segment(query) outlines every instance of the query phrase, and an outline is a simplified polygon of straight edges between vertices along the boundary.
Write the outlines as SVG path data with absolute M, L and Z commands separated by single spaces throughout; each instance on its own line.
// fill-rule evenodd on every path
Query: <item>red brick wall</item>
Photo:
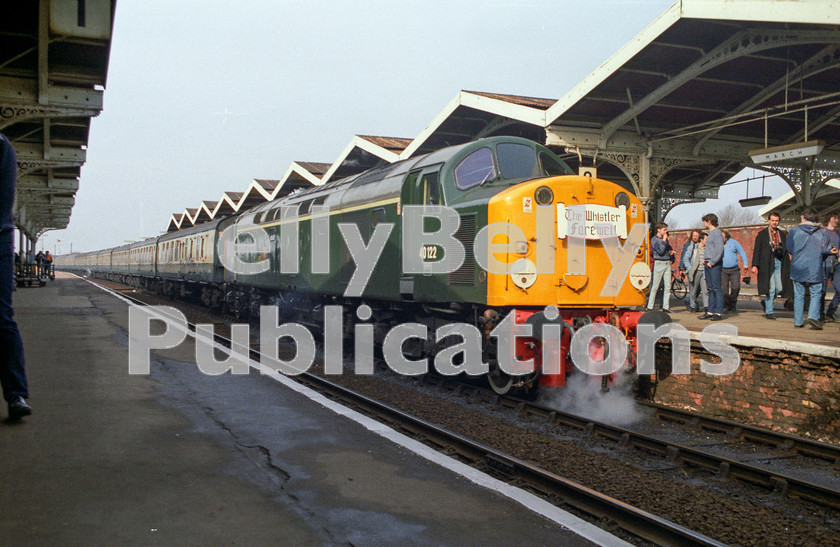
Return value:
M 750 262 L 749 266 L 752 266 L 752 255 L 754 246 L 755 238 L 758 232 L 767 227 L 766 223 L 759 225 L 752 225 L 728 227 L 724 228 L 730 232 L 731 237 L 737 240 L 743 246 L 748 258 Z M 692 229 L 686 230 L 675 230 L 671 232 L 669 242 L 677 254 L 675 265 L 677 268 L 680 262 L 683 246 L 690 236 Z M 756 280 L 754 275 L 750 272 L 750 284 L 755 284 Z
M 756 348 L 738 347 L 742 363 L 736 373 L 726 376 L 712 376 L 700 372 L 700 360 L 720 361 L 692 343 L 692 375 L 673 375 L 659 381 L 654 398 L 655 402 L 771 429 L 840 444 L 840 362 L 824 357 Z M 670 344 L 663 344 L 670 356 Z

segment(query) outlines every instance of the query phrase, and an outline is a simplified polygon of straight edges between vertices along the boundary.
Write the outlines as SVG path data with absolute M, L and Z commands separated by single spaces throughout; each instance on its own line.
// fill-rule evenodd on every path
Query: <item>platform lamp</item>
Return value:
M 764 195 L 764 186 L 766 175 L 761 176 L 762 186 L 761 195 L 756 197 L 750 198 L 749 195 L 749 186 L 750 178 L 748 177 L 746 181 L 747 182 L 746 197 L 738 201 L 741 207 L 749 207 L 765 205 L 772 200 L 771 196 Z

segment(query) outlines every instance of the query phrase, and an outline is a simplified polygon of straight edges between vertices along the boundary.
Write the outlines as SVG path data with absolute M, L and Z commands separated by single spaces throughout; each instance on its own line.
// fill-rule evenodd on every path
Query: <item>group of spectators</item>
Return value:
M 38 253 L 33 256 L 30 250 L 30 252 L 24 255 L 23 264 L 34 264 L 36 267 L 36 274 L 40 277 L 52 277 L 52 268 L 53 258 L 49 251 L 38 251 Z M 21 256 L 16 252 L 15 255 L 15 264 L 21 264 Z
M 748 278 L 750 271 L 757 277 L 758 293 L 764 297 L 764 310 L 766 319 L 775 320 L 774 303 L 776 296 L 794 298 L 794 327 L 804 327 L 805 301 L 809 298 L 807 321 L 811 329 L 822 329 L 825 321 L 834 321 L 840 299 L 840 269 L 838 265 L 838 250 L 840 243 L 837 214 L 828 215 L 823 225 L 819 224 L 816 210 L 806 208 L 801 217 L 801 223 L 788 233 L 779 228 L 780 215 L 774 212 L 769 215 L 768 228 L 759 232 L 755 240 L 751 268 L 744 247 L 726 231 L 719 228 L 718 218 L 714 213 L 703 216 L 704 230 L 694 229 L 683 247 L 678 267 L 680 276 L 686 281 L 688 292 L 685 303 L 689 311 L 701 312 L 701 299 L 703 312 L 699 319 L 720 321 L 724 313 L 736 313 L 742 275 Z M 654 268 L 647 308 L 653 309 L 657 291 L 663 286 L 663 311 L 670 313 L 671 270 L 676 254 L 668 242 L 668 226 L 660 222 L 656 227 L 656 235 L 650 240 Z M 828 282 L 834 287 L 835 293 L 827 308 L 824 304 Z

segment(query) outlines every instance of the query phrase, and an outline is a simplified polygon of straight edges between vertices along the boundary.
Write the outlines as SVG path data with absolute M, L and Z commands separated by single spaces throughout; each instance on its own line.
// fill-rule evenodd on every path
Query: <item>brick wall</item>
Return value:
M 825 357 L 759 348 L 738 347 L 742 363 L 735 373 L 725 376 L 712 376 L 700 372 L 700 360 L 720 361 L 693 342 L 692 347 L 692 375 L 671 375 L 659 382 L 654 398 L 655 402 L 797 435 L 809 437 L 840 445 L 840 362 Z M 663 344 L 667 351 L 670 357 L 670 344 Z
M 728 227 L 723 228 L 730 232 L 731 237 L 737 240 L 743 246 L 750 263 L 747 265 L 752 266 L 752 257 L 755 239 L 758 232 L 766 228 L 766 224 L 752 225 Z M 670 236 L 669 242 L 677 255 L 675 264 L 675 268 L 679 266 L 683 246 L 690 236 L 692 229 L 686 230 L 676 230 L 669 232 Z M 750 271 L 750 284 L 756 284 L 755 276 Z

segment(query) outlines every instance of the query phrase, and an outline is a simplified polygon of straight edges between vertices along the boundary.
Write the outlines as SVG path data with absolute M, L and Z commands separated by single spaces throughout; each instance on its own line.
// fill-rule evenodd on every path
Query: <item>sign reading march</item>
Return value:
M 558 238 L 563 239 L 568 236 L 593 240 L 598 240 L 611 237 L 627 238 L 626 206 L 614 207 L 595 204 L 566 205 L 562 203 L 557 203 L 557 228 Z

